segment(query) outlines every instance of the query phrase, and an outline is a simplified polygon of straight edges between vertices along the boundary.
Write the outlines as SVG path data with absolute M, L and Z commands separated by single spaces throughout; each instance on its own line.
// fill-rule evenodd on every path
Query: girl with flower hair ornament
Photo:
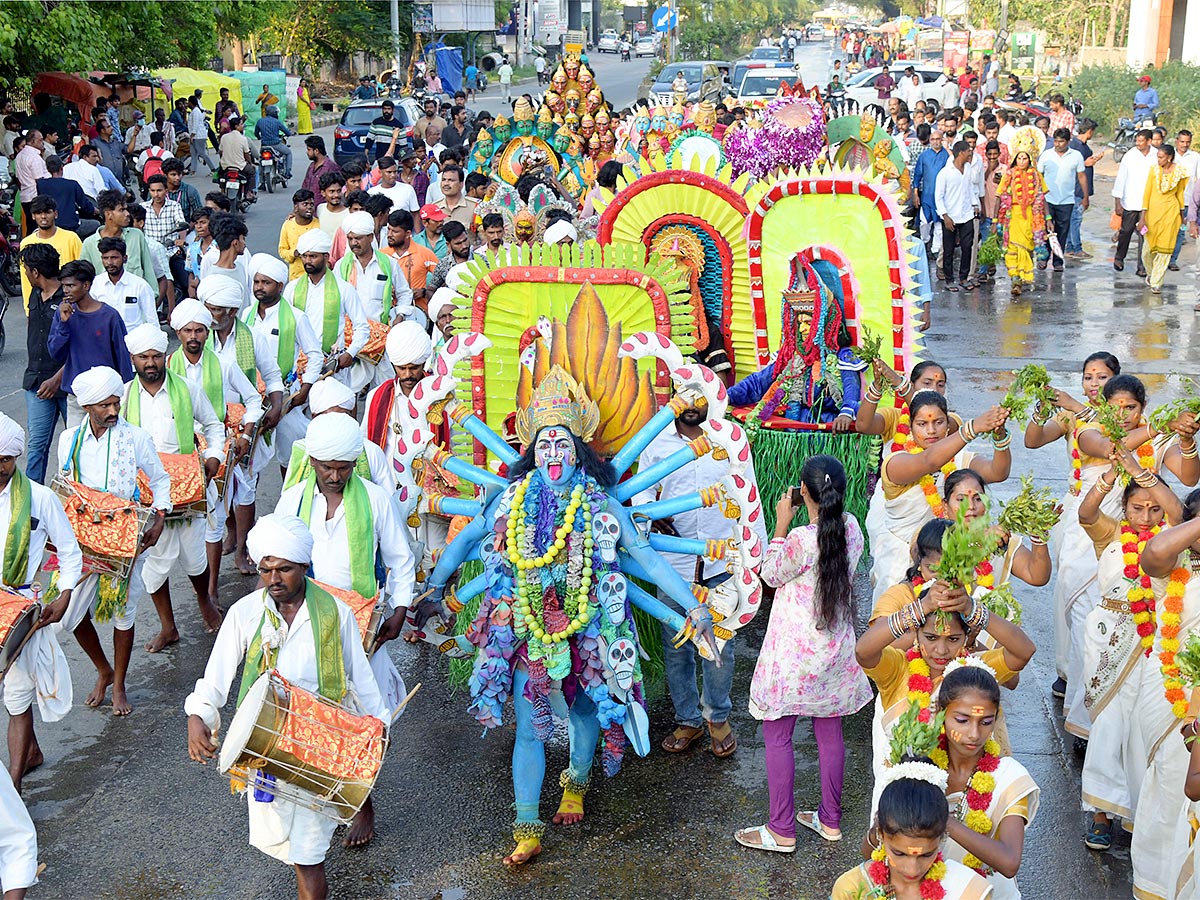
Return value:
M 1137 720 L 1144 697 L 1143 684 L 1152 678 L 1162 692 L 1162 678 L 1154 652 L 1158 617 L 1167 594 L 1169 569 L 1159 559 L 1156 576 L 1142 566 L 1142 558 L 1149 541 L 1168 523 L 1180 523 L 1183 515 L 1179 500 L 1153 471 L 1145 469 L 1126 447 L 1117 443 L 1110 456 L 1111 465 L 1079 504 L 1078 519 L 1092 541 L 1098 561 L 1097 585 L 1103 599 L 1088 615 L 1084 635 L 1082 681 L 1086 688 L 1082 699 L 1090 716 L 1091 726 L 1081 778 L 1083 807 L 1094 815 L 1083 841 L 1092 850 L 1107 850 L 1111 845 L 1112 816 L 1132 822 L 1139 791 L 1149 760 L 1150 743 L 1142 737 Z M 1131 479 L 1121 494 L 1120 520 L 1106 514 L 1101 506 L 1123 471 Z
M 1136 707 L 1136 721 L 1130 724 L 1149 748 L 1149 765 L 1142 780 L 1134 816 L 1137 824 L 1131 846 L 1135 892 L 1140 896 L 1171 897 L 1181 868 L 1189 855 L 1187 841 L 1176 840 L 1177 835 L 1193 835 L 1188 820 L 1193 808 L 1179 797 L 1179 785 L 1187 780 L 1190 748 L 1183 738 L 1195 733 L 1196 708 L 1191 691 L 1187 690 L 1175 655 L 1191 633 L 1200 628 L 1200 490 L 1192 490 L 1183 502 L 1183 523 L 1164 529 L 1148 541 L 1141 557 L 1141 568 L 1152 577 L 1169 577 L 1166 594 L 1156 611 L 1159 639 L 1143 679 Z
M 886 454 L 881 469 L 881 489 L 884 500 L 883 516 L 868 519 L 868 531 L 873 560 L 871 575 L 874 603 L 890 586 L 903 579 L 913 537 L 924 523 L 935 517 L 945 517 L 946 511 L 939 493 L 941 483 L 948 474 L 960 468 L 971 468 L 991 483 L 1005 481 L 1011 470 L 1011 438 L 1006 429 L 1007 411 L 996 405 L 953 431 L 945 397 L 933 391 L 921 391 L 910 402 L 911 439 L 904 450 Z M 972 440 L 990 432 L 994 451 L 992 458 L 981 457 L 967 448 Z
M 998 647 L 978 653 L 976 657 L 989 666 L 1000 683 L 1007 683 L 1022 670 L 1037 650 L 1024 631 L 970 598 L 961 587 L 947 585 L 936 578 L 933 569 L 941 559 L 941 536 L 950 523 L 939 520 L 927 524 L 918 536 L 919 558 L 906 575 L 917 599 L 893 614 L 876 618 L 856 644 L 856 659 L 880 690 L 873 722 L 873 754 L 876 783 L 873 800 L 877 803 L 890 737 L 897 722 L 912 702 L 929 709 L 947 667 L 954 659 L 965 655 L 973 639 L 985 628 Z M 902 643 L 909 643 L 909 650 L 898 649 Z
M 1200 477 L 1200 455 L 1194 446 L 1194 422 L 1181 420 L 1172 425 L 1182 430 L 1157 435 L 1145 420 L 1146 394 L 1143 383 L 1133 375 L 1121 374 L 1107 380 L 1100 391 L 1104 400 L 1115 409 L 1127 434 L 1121 442 L 1124 448 L 1136 454 L 1138 463 L 1148 472 L 1156 473 L 1165 467 L 1186 486 L 1195 486 Z M 1091 718 L 1085 698 L 1087 683 L 1084 674 L 1086 637 L 1088 617 L 1101 602 L 1101 590 L 1093 575 L 1097 571 L 1092 562 L 1099 554 L 1086 534 L 1080 539 L 1073 529 L 1067 534 L 1073 538 L 1069 547 L 1065 536 L 1058 577 L 1076 592 L 1066 603 L 1066 616 L 1071 635 L 1064 713 L 1066 730 L 1081 739 L 1087 739 L 1091 729 Z M 1082 496 L 1107 471 L 1114 445 L 1096 420 L 1079 424 L 1075 434 L 1080 456 L 1081 473 L 1078 482 Z M 1120 495 L 1106 492 L 1099 509 L 1111 518 L 1120 519 Z M 1186 456 L 1184 440 L 1192 445 Z M 1191 430 L 1193 434 L 1185 438 L 1182 432 Z M 1079 741 L 1077 751 L 1083 750 Z

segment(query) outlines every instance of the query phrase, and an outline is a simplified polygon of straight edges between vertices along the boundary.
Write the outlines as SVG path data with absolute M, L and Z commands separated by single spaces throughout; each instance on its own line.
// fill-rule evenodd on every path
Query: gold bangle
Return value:
M 1101 495 L 1106 495 L 1112 490 L 1115 485 L 1115 481 L 1112 483 L 1107 482 L 1102 476 L 1097 480 L 1096 489 Z
M 1185 459 L 1194 459 L 1200 456 L 1200 448 L 1198 448 L 1194 438 L 1191 443 L 1190 448 L 1184 444 L 1181 439 L 1180 448 L 1181 456 Z

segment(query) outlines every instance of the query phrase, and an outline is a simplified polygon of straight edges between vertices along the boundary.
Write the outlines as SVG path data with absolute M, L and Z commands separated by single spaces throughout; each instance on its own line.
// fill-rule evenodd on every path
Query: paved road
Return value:
M 791 898 L 822 900 L 836 876 L 855 863 L 856 847 L 801 838 L 801 852 L 786 858 L 741 850 L 729 838 L 735 828 L 764 820 L 767 804 L 761 735 L 744 702 L 766 616 L 738 643 L 733 718 L 742 746 L 734 758 L 719 762 L 706 751 L 629 760 L 617 780 L 596 779 L 584 824 L 572 829 L 550 829 L 543 858 L 519 873 L 507 873 L 499 862 L 510 847 L 506 830 L 511 817 L 510 726 L 480 740 L 480 730 L 465 712 L 467 697 L 446 690 L 443 663 L 406 645 L 388 645 L 406 680 L 425 685 L 398 726 L 378 791 L 379 835 L 372 847 L 359 851 L 331 850 L 329 868 L 334 898 L 393 900 L 537 898 Z M 173 582 L 182 641 L 157 657 L 136 651 L 130 681 L 134 715 L 123 721 L 79 705 L 62 723 L 39 727 L 48 763 L 27 779 L 27 798 L 40 832 L 44 882 L 29 895 L 36 900 L 203 898 L 281 900 L 295 895 L 288 871 L 247 846 L 245 811 L 215 772 L 187 761 L 181 703 L 203 666 L 213 639 L 205 636 L 185 582 Z M 1097 207 L 1085 219 L 1086 245 L 1097 258 L 1044 279 L 1035 293 L 1013 304 L 1004 282 L 981 292 L 937 296 L 926 355 L 947 365 L 955 408 L 971 412 L 999 399 L 1007 372 L 1029 360 L 1043 361 L 1062 388 L 1076 387 L 1079 360 L 1101 347 L 1118 353 L 1126 370 L 1146 377 L 1153 401 L 1167 399 L 1163 384 L 1168 373 L 1200 369 L 1193 312 L 1192 249 L 1186 251 L 1187 280 L 1173 274 L 1162 296 L 1151 296 L 1129 270 L 1115 281 L 1108 260 L 1107 212 Z M 1030 590 L 1023 596 L 1029 630 L 1042 648 L 1006 703 L 1014 749 L 1042 787 L 1042 807 L 1029 833 L 1019 883 L 1028 900 L 1129 897 L 1128 838 L 1120 836 L 1113 852 L 1100 856 L 1082 848 L 1077 762 L 1059 725 L 1059 704 L 1048 695 L 1053 673 L 1050 591 Z M 870 790 L 870 718 L 866 711 L 847 722 L 846 835 L 863 833 Z M 1057 492 L 1065 491 L 1069 466 L 1064 448 L 1027 452 L 1016 441 L 1014 476 L 1030 470 Z M 271 249 L 288 200 L 277 194 L 258 202 L 249 215 L 252 249 Z M 808 725 L 800 726 L 797 798 L 807 808 L 819 798 L 815 748 Z M 0 362 L 5 384 L 17 385 L 23 364 L 24 326 L 17 306 L 9 315 L 9 349 Z M 90 668 L 73 641 L 66 641 L 78 699 L 91 688 Z M 548 784 L 565 762 L 565 738 L 560 734 L 549 749 Z M 0 409 L 24 422 L 23 398 L 13 389 L 0 394 Z M 245 578 L 227 577 L 221 586 L 226 604 L 253 587 Z M 656 741 L 670 726 L 668 705 L 660 701 L 651 710 Z M 156 618 L 148 602 L 139 611 L 139 635 L 148 638 Z M 265 509 L 277 495 L 277 478 L 267 477 L 260 495 Z M 1097 194 L 1107 194 L 1112 183 L 1100 181 Z M 548 786 L 543 814 L 553 810 Z

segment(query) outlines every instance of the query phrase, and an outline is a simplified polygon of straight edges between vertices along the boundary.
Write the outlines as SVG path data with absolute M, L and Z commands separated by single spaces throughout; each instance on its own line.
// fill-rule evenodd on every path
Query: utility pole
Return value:
M 392 47 L 393 49 L 393 64 L 394 70 L 398 75 L 400 71 L 400 51 L 399 10 L 398 0 L 391 0 L 390 5 Z

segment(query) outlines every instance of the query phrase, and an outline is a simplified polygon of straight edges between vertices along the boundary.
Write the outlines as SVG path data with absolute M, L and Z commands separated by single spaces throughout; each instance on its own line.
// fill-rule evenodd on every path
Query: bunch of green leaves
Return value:
M 945 710 L 933 714 L 931 709 L 926 723 L 920 720 L 921 708 L 917 702 L 911 702 L 909 706 L 897 721 L 891 733 L 889 749 L 889 758 L 891 765 L 897 765 L 907 757 L 927 757 L 938 745 L 939 738 L 945 719 Z
M 855 350 L 855 356 L 870 369 L 876 359 L 882 359 L 882 335 L 875 334 L 865 326 L 860 326 L 860 344 Z
M 1050 378 L 1044 366 L 1033 364 L 1029 364 L 1014 373 L 1015 377 L 1000 405 L 1009 411 L 1010 418 L 1022 424 L 1027 423 L 1032 414 L 1042 407 L 1052 408 L 1057 398 L 1056 392 L 1050 385 Z
M 1004 258 L 1004 250 L 1001 244 L 998 231 L 993 231 L 979 246 L 977 254 L 978 263 L 982 266 L 995 266 Z
M 1170 431 L 1171 423 L 1184 413 L 1189 412 L 1200 416 L 1200 387 L 1194 379 L 1182 375 L 1181 380 L 1184 392 L 1182 397 L 1159 406 L 1150 414 L 1148 421 L 1155 431 L 1161 434 Z
M 995 554 L 998 548 L 999 538 L 992 528 L 991 515 L 985 514 L 969 522 L 965 518 L 967 504 L 964 500 L 955 513 L 955 523 L 944 533 L 942 541 L 942 557 L 932 570 L 939 580 L 961 587 L 970 593 L 976 581 L 976 568 Z M 940 630 L 947 626 L 948 614 L 938 609 L 936 622 Z
M 998 524 L 1010 533 L 1027 535 L 1042 541 L 1046 541 L 1052 528 L 1058 521 L 1060 514 L 1056 499 L 1049 488 L 1038 488 L 1034 486 L 1032 474 L 1021 477 L 1021 488 L 1017 495 L 1003 505 Z
M 1023 608 L 1021 602 L 1015 598 L 1010 582 L 1005 582 L 986 593 L 980 600 L 990 612 L 1007 620 L 1013 624 L 1020 625 L 1023 617 Z
M 1181 680 L 1190 687 L 1200 687 L 1200 632 L 1192 631 L 1189 635 L 1176 654 L 1175 660 L 1180 670 Z
M 1114 444 L 1122 444 L 1129 433 L 1125 426 L 1119 408 L 1100 395 L 1095 403 L 1096 415 L 1095 421 L 1099 424 L 1102 433 Z M 1117 476 L 1122 483 L 1128 483 L 1130 475 L 1118 461 L 1114 465 Z

